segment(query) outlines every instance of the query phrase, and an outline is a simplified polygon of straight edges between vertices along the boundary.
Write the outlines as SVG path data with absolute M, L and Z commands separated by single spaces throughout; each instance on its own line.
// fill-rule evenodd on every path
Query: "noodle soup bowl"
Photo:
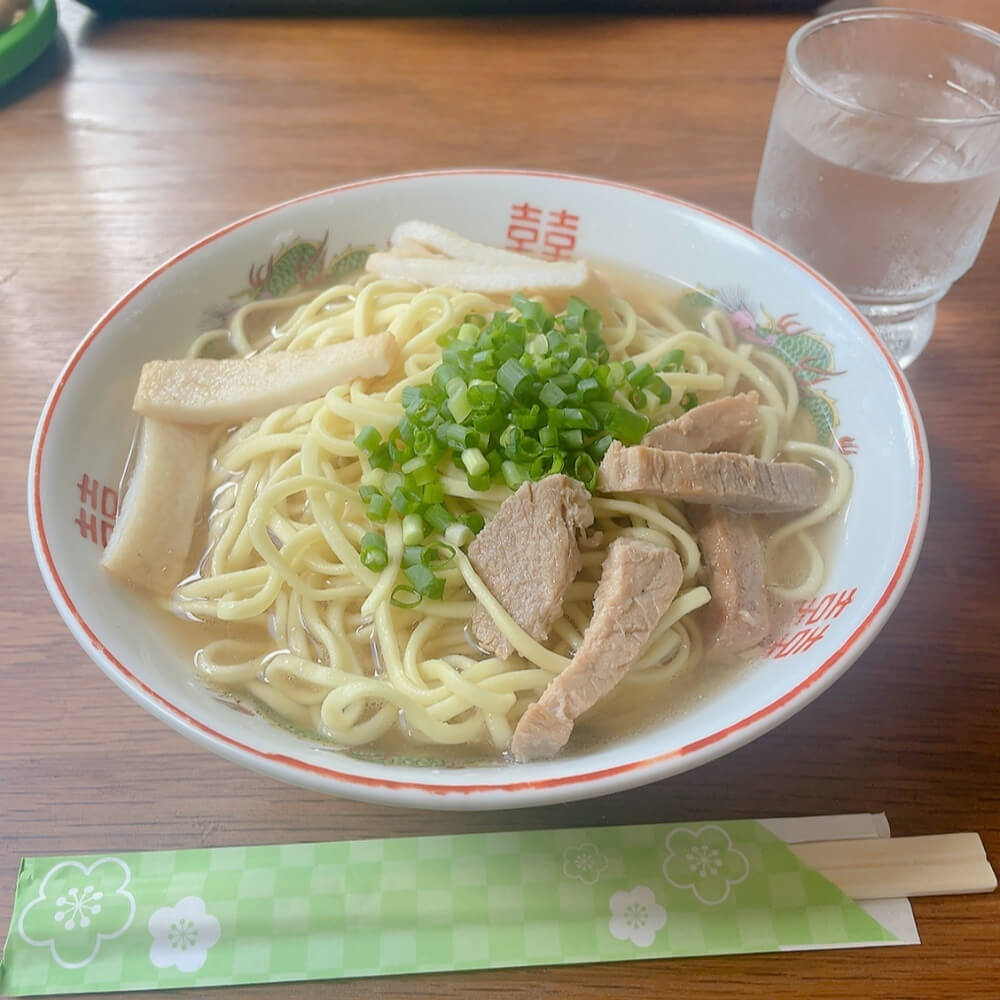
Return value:
M 206 237 L 158 268 L 114 305 L 86 335 L 57 380 L 40 419 L 31 458 L 28 506 L 37 560 L 56 607 L 85 652 L 111 680 L 152 714 L 203 746 L 266 775 L 330 794 L 410 807 L 484 809 L 527 806 L 602 795 L 669 777 L 737 749 L 798 711 L 835 681 L 873 640 L 899 599 L 917 558 L 927 517 L 929 476 L 926 442 L 916 405 L 904 378 L 869 326 L 842 295 L 809 268 L 750 231 L 711 212 L 657 193 L 601 180 L 537 172 L 467 170 L 381 178 L 323 191 L 263 210 Z M 848 460 L 854 481 L 850 502 L 829 531 L 826 578 L 816 595 L 796 603 L 758 658 L 681 700 L 647 724 L 568 749 L 553 760 L 522 764 L 493 760 L 458 761 L 420 745 L 398 752 L 338 748 L 279 725 L 198 680 L 169 616 L 142 594 L 105 575 L 99 561 L 116 516 L 119 484 L 135 431 L 131 402 L 140 369 L 146 360 L 181 356 L 199 333 L 214 328 L 241 303 L 332 282 L 362 262 L 369 248 L 384 246 L 396 223 L 413 217 L 431 220 L 481 242 L 558 259 L 579 255 L 676 280 L 715 297 L 740 339 L 787 361 L 816 436 Z

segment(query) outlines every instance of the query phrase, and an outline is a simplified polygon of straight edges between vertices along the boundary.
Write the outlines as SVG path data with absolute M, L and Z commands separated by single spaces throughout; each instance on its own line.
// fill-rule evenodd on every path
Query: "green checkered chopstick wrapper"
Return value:
M 358 841 L 24 859 L 18 879 L 14 909 L 0 973 L 0 989 L 12 996 L 256 983 L 698 955 L 729 954 L 895 941 L 893 935 L 822 876 L 802 864 L 785 844 L 756 821 L 665 824 Z

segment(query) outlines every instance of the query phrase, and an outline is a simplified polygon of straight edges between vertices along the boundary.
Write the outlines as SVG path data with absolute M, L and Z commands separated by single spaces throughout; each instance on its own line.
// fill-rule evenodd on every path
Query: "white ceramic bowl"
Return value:
M 518 807 L 605 794 L 667 777 L 729 752 L 793 715 L 839 677 L 875 637 L 900 596 L 916 560 L 926 520 L 930 481 L 926 445 L 915 402 L 903 377 L 870 329 L 842 295 L 804 265 L 750 231 L 713 213 L 653 192 L 605 181 L 537 172 L 466 170 L 381 178 L 318 192 L 257 213 L 204 238 L 154 271 L 108 311 L 85 337 L 57 381 L 41 416 L 31 457 L 29 500 L 31 531 L 41 571 L 56 606 L 81 646 L 110 679 L 156 716 L 210 750 L 268 775 L 331 794 L 415 807 L 480 808 Z M 837 414 L 837 435 L 855 470 L 855 486 L 821 597 L 806 608 L 767 659 L 729 686 L 699 701 L 684 716 L 586 753 L 528 765 L 451 768 L 424 759 L 369 759 L 331 750 L 227 705 L 198 682 L 173 645 L 163 619 L 138 595 L 108 579 L 99 566 L 100 542 L 114 512 L 114 496 L 133 433 L 130 404 L 140 366 L 149 359 L 176 356 L 246 288 L 250 271 L 258 282 L 267 276 L 260 266 L 297 238 L 324 244 L 327 265 L 348 245 L 383 244 L 396 223 L 411 217 L 430 219 L 486 243 L 604 258 L 719 290 L 740 324 L 758 338 L 815 338 L 781 342 L 812 360 L 800 375 L 811 406 Z M 288 268 L 275 267 L 270 279 L 276 290 Z M 296 251 L 308 274 L 309 249 Z

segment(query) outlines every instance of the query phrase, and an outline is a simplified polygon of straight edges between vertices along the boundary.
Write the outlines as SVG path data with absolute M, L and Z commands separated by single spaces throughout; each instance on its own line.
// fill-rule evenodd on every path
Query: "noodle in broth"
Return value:
M 511 306 L 506 299 L 366 276 L 293 300 L 253 303 L 236 313 L 228 329 L 205 334 L 192 345 L 190 357 L 216 353 L 221 339 L 238 355 L 318 347 L 389 330 L 401 346 L 403 375 L 333 388 L 322 399 L 278 410 L 227 432 L 214 453 L 209 477 L 204 542 L 194 573 L 176 589 L 170 606 L 177 615 L 204 623 L 206 638 L 193 658 L 197 672 L 208 684 L 256 701 L 293 726 L 342 747 L 399 742 L 505 750 L 520 716 L 570 660 L 587 627 L 604 551 L 583 548 L 581 570 L 569 588 L 562 612 L 544 647 L 522 631 L 490 593 L 461 549 L 444 570 L 445 595 L 408 610 L 389 600 L 399 579 L 404 545 L 399 520 L 384 523 L 389 565 L 379 573 L 367 568 L 360 558 L 361 539 L 371 529 L 358 489 L 366 469 L 354 438 L 369 424 L 387 436 L 401 419 L 403 388 L 426 384 L 442 356 L 437 337 L 474 313 L 488 317 Z M 754 388 L 760 395 L 759 417 L 743 449 L 766 461 L 779 457 L 822 466 L 833 483 L 826 501 L 806 514 L 782 518 L 766 538 L 770 593 L 780 603 L 815 595 L 826 573 L 817 533 L 843 507 L 850 492 L 850 467 L 836 451 L 808 439 L 794 375 L 780 359 L 736 337 L 725 311 L 709 306 L 693 330 L 675 307 L 679 291 L 653 288 L 648 295 L 602 301 L 603 337 L 613 360 L 656 363 L 668 351 L 684 351 L 684 369 L 665 375 L 673 398 L 652 415 L 656 423 L 680 415 L 684 393 L 695 393 L 702 402 Z M 701 554 L 682 505 L 651 496 L 593 495 L 591 506 L 604 543 L 625 534 L 674 548 L 681 561 L 685 582 L 639 658 L 611 698 L 618 705 L 653 702 L 675 677 L 696 673 L 704 657 L 698 624 L 690 614 L 712 598 L 700 581 Z M 454 513 L 478 511 L 488 522 L 511 491 L 500 484 L 473 491 L 457 469 L 441 477 Z M 477 597 L 518 652 L 507 660 L 482 653 L 466 635 Z M 284 309 L 290 317 L 261 338 L 261 315 Z

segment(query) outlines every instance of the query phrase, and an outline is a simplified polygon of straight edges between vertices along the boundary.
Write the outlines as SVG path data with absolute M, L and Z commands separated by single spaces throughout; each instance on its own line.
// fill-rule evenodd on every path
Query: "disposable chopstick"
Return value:
M 980 836 L 974 832 L 943 835 L 811 842 L 789 844 L 789 848 L 805 863 L 822 874 L 854 900 L 866 900 L 917 896 L 990 892 L 997 888 L 997 879 L 987 858 Z

